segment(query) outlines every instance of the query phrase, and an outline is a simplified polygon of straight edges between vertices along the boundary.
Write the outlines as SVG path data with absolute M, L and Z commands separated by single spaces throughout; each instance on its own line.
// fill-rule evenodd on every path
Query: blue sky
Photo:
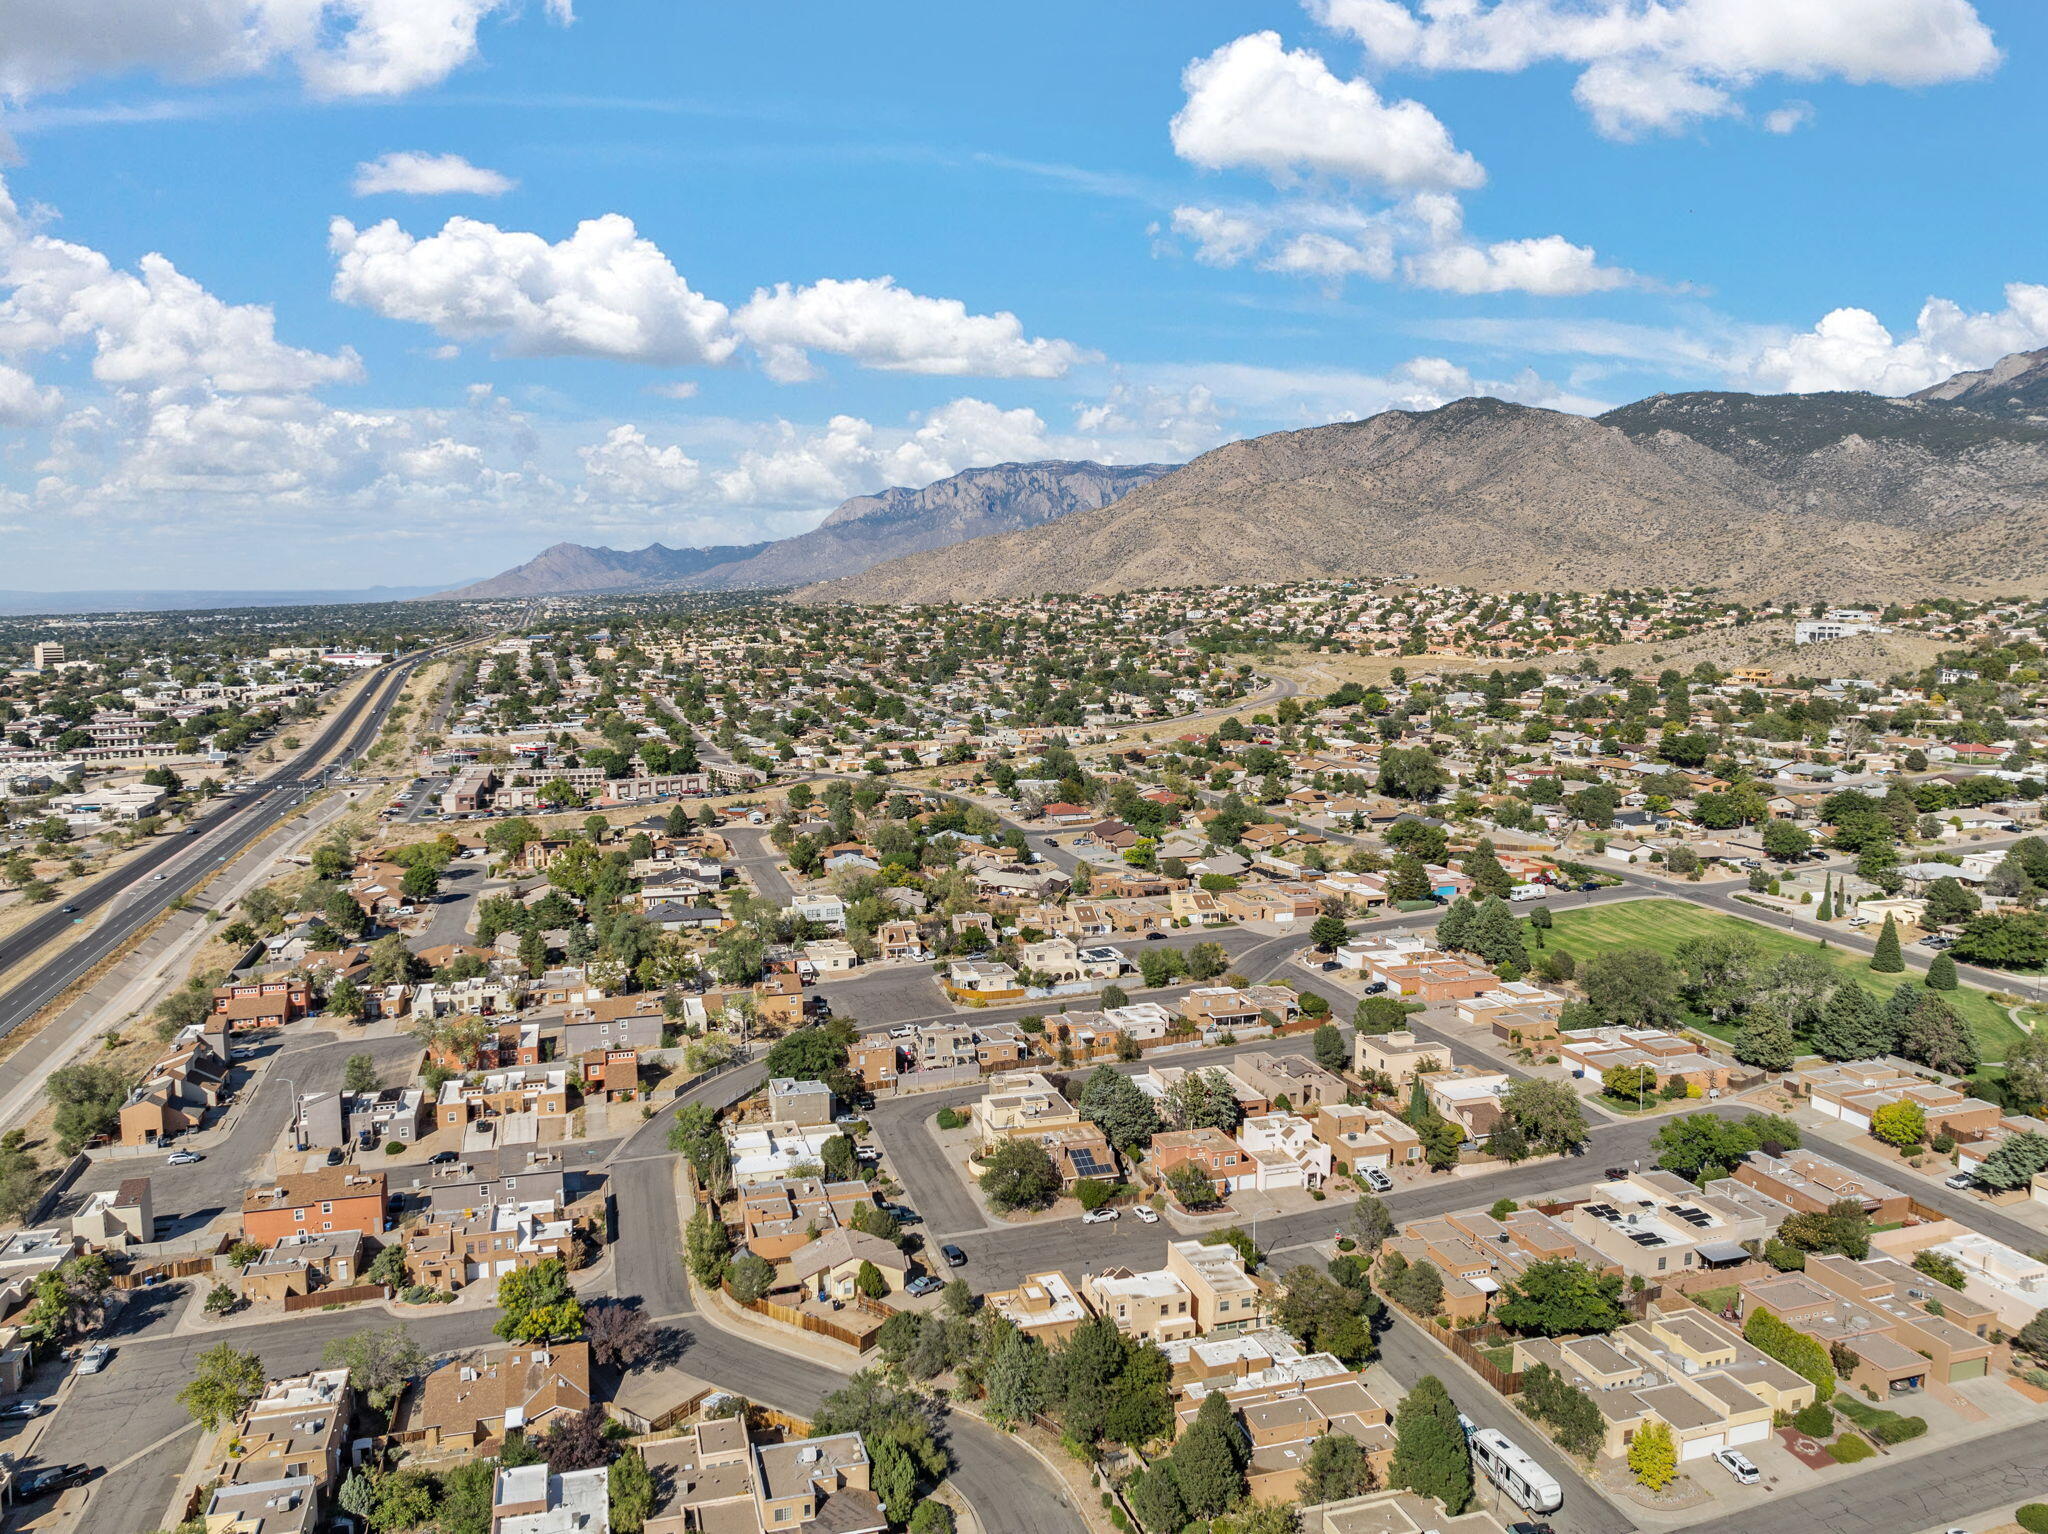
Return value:
M 616 544 L 738 542 L 801 531 L 844 496 L 1009 458 L 1182 459 L 1234 437 L 1484 393 L 1590 412 L 1663 388 L 1912 388 L 2048 339 L 2039 163 L 2048 18 L 2020 0 L 1381 0 L 978 7 L 685 5 L 655 0 L 0 0 L 0 122 L 15 146 L 0 223 L 0 528 L 14 557 L 0 585 L 26 587 L 411 585 L 493 572 L 560 538 Z

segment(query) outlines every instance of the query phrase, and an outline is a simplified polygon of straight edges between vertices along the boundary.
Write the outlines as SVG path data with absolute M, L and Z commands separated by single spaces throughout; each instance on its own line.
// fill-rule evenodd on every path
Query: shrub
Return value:
M 1925 1434 L 1929 1428 L 1924 1419 L 1918 1417 L 1892 1416 L 1888 1420 L 1880 1421 L 1872 1430 L 1879 1440 L 1889 1446 L 1909 1441 Z
M 405 1143 L 395 1140 L 387 1141 L 383 1148 L 384 1152 L 387 1156 L 397 1156 L 403 1154 L 406 1148 Z
M 1817 1400 L 1793 1414 L 1792 1423 L 1800 1432 L 1815 1438 L 1825 1438 L 1834 1428 L 1834 1414 L 1824 1402 Z
M 1828 1452 L 1838 1463 L 1853 1464 L 1871 1458 L 1876 1452 L 1867 1441 L 1856 1435 L 1848 1434 L 1828 1446 Z
M 936 1116 L 937 1125 L 942 1130 L 955 1130 L 965 1127 L 970 1120 L 952 1108 L 942 1108 Z
M 2026 1503 L 2016 1509 L 2014 1519 L 2029 1534 L 2048 1534 L 2048 1503 Z

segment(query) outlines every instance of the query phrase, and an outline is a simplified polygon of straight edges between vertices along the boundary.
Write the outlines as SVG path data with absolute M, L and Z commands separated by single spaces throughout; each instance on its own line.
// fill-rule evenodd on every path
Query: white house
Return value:
M 1276 1112 L 1247 1118 L 1240 1127 L 1237 1138 L 1256 1163 L 1259 1190 L 1283 1187 L 1319 1188 L 1332 1174 L 1333 1148 L 1317 1138 L 1309 1122 L 1297 1114 Z

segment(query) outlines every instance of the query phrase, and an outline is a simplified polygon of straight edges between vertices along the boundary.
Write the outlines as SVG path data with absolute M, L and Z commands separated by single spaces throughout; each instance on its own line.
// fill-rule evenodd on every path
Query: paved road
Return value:
M 328 775 L 318 764 L 338 746 L 345 758 L 370 746 L 420 656 L 392 663 L 373 675 L 295 761 L 258 782 L 256 789 L 200 816 L 190 833 L 163 837 L 123 867 L 100 878 L 70 899 L 80 921 L 103 909 L 106 917 L 4 994 L 0 994 L 0 1036 L 20 1026 L 174 901 L 203 871 L 232 856 L 298 808 L 312 788 Z M 74 925 L 74 915 L 58 908 L 31 922 L 0 944 L 0 971 L 28 959 Z
M 692 1374 L 724 1384 L 755 1402 L 805 1415 L 814 1411 L 822 1397 L 845 1382 L 848 1373 L 831 1364 L 786 1353 L 717 1327 L 696 1308 L 682 1265 L 673 1158 L 666 1154 L 665 1141 L 674 1110 L 665 1110 L 626 1139 L 612 1161 L 614 1200 L 623 1239 L 615 1254 L 614 1282 L 620 1294 L 640 1294 L 650 1315 L 689 1332 L 680 1361 Z M 987 1534 L 1082 1534 L 1085 1526 L 1050 1475 L 1017 1441 L 957 1412 L 947 1420 L 955 1466 L 953 1482 L 972 1503 Z M 742 1068 L 712 1080 L 680 1099 L 721 1105 L 752 1089 L 759 1073 Z
M 762 896 L 774 902 L 778 908 L 787 906 L 795 893 L 778 865 L 782 862 L 782 855 L 769 839 L 767 828 L 731 826 L 721 832 L 733 846 L 737 855 L 732 860 L 735 866 L 746 871 Z
M 1505 1434 L 1546 1468 L 1564 1490 L 1563 1507 L 1545 1518 L 1562 1534 L 1632 1534 L 1635 1523 L 1609 1500 L 1583 1480 L 1574 1463 L 1524 1421 L 1492 1390 L 1425 1335 L 1420 1327 L 1390 1307 L 1391 1324 L 1380 1336 L 1380 1367 L 1406 1390 L 1426 1375 L 1435 1375 L 1446 1387 L 1458 1408 L 1480 1426 L 1493 1428 Z M 1477 1476 L 1476 1505 L 1497 1513 L 1503 1522 L 1512 1523 L 1524 1514 L 1482 1476 Z

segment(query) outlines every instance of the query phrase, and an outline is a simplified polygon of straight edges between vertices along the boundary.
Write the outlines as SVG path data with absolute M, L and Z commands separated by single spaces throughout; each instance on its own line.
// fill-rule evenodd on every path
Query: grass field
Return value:
M 1768 960 L 1797 948 L 1816 952 L 1816 943 L 1680 900 L 1651 899 L 1555 913 L 1548 945 L 1566 950 L 1580 966 L 1599 951 L 1619 947 L 1647 948 L 1670 957 L 1688 939 L 1712 936 L 1740 936 L 1755 944 Z M 1964 986 L 1947 997 L 1969 1024 L 1987 1061 L 2002 1059 L 2008 1046 L 2023 1035 L 2005 1011 L 1983 991 Z M 1921 978 L 1913 971 L 1898 975 L 1873 974 L 1864 955 L 1830 947 L 1823 955 L 1881 1001 L 1902 982 Z M 1694 1026 L 1722 1038 L 1732 1038 L 1733 1028 L 1694 1016 L 1687 1020 Z

